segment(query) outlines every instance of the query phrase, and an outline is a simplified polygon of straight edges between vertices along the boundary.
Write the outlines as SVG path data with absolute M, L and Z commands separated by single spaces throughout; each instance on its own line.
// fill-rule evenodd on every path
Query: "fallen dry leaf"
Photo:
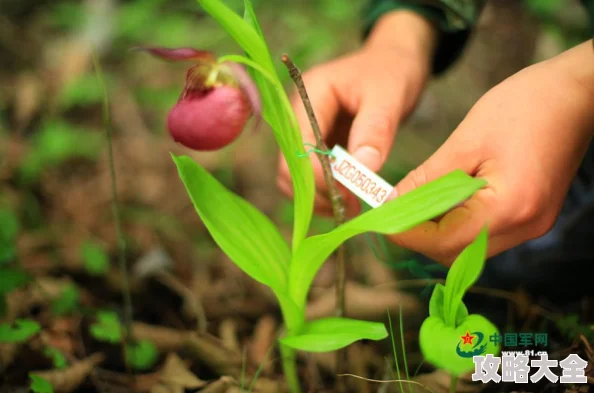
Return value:
M 248 355 L 252 363 L 262 367 L 262 373 L 265 375 L 272 373 L 272 362 L 266 357 L 269 355 L 271 348 L 275 343 L 276 335 L 277 323 L 274 317 L 270 315 L 264 315 L 256 324 L 251 342 L 248 351 Z
M 185 389 L 195 389 L 200 388 L 206 385 L 206 382 L 199 379 L 193 373 L 187 369 L 186 365 L 180 357 L 174 353 L 168 355 L 157 384 L 155 384 L 151 390 L 151 393 L 184 393 Z
M 96 366 L 104 360 L 104 355 L 100 353 L 96 353 L 83 360 L 77 362 L 65 369 L 58 369 L 46 371 L 32 371 L 32 373 L 45 379 L 51 383 L 56 393 L 69 393 L 78 388 Z
M 231 387 L 235 387 L 239 385 L 235 379 L 231 377 L 227 376 L 222 376 L 217 380 L 211 383 L 199 392 L 206 393 L 227 393 Z
M 190 354 L 205 364 L 220 375 L 226 375 L 235 377 L 239 377 L 243 361 L 241 352 L 228 349 L 223 344 L 221 340 L 209 334 L 203 334 L 193 333 L 186 336 L 184 345 Z
M 348 317 L 360 319 L 373 320 L 377 320 L 386 317 L 386 309 L 394 314 L 398 313 L 401 306 L 406 321 L 416 316 L 424 316 L 423 312 L 423 308 L 420 302 L 416 297 L 391 288 L 370 287 L 352 281 L 346 282 L 345 295 L 347 307 L 346 313 Z M 326 292 L 308 305 L 306 312 L 306 319 L 312 320 L 329 316 L 334 315 L 335 302 L 336 294 L 334 288 L 330 288 Z

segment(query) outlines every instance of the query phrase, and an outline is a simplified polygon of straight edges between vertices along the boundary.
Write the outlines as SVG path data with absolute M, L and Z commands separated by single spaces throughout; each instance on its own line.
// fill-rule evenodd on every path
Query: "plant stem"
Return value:
M 283 371 L 290 393 L 301 393 L 301 389 L 298 375 L 297 370 L 296 355 L 296 351 L 284 345 L 280 344 L 280 348 L 282 363 Z
M 457 376 L 451 376 L 451 379 L 449 393 L 456 393 L 457 384 L 458 378 Z
M 326 151 L 328 150 L 323 140 L 319 126 L 305 86 L 300 71 L 287 54 L 284 54 L 281 59 L 288 69 L 289 73 L 297 88 L 304 106 L 316 140 L 317 149 L 321 151 Z M 330 160 L 326 154 L 316 153 L 321 163 L 324 177 L 331 201 L 335 222 L 337 226 L 342 225 L 345 221 L 345 211 L 344 202 L 332 175 Z M 344 243 L 337 249 L 336 299 L 336 305 L 335 312 L 336 316 L 341 317 L 345 315 L 345 309 L 346 253 Z M 340 349 L 337 353 L 337 361 L 336 368 L 337 374 L 342 374 L 346 356 L 346 351 Z M 338 385 L 339 391 L 344 391 L 344 386 L 342 380 L 338 379 Z
M 95 52 L 93 50 L 93 61 L 98 81 L 101 87 L 103 95 L 103 120 L 106 134 L 109 157 L 109 167 L 111 180 L 112 208 L 112 212 L 115 224 L 116 234 L 118 241 L 118 261 L 120 272 L 122 276 L 122 294 L 124 302 L 124 328 L 125 326 L 124 343 L 126 344 L 133 340 L 132 323 L 132 303 L 129 285 L 126 258 L 126 243 L 123 234 L 120 216 L 116 183 L 116 173 L 114 161 L 112 138 L 112 127 L 110 117 L 107 88 L 103 78 L 100 63 Z

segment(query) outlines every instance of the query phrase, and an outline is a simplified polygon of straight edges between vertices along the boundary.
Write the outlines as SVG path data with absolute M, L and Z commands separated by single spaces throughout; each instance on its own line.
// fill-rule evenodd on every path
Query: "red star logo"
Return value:
M 476 337 L 471 335 L 467 331 L 465 336 L 461 336 L 462 340 L 463 340 L 463 344 L 472 344 L 472 340 Z

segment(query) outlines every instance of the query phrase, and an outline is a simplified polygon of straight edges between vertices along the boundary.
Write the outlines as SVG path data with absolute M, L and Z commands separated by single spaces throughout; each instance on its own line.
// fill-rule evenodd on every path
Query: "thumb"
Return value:
M 402 179 L 398 182 L 388 200 L 407 193 L 423 185 L 449 173 L 455 170 L 462 170 L 471 175 L 475 173 L 480 163 L 480 158 L 477 152 L 469 151 L 457 142 L 451 136 L 437 151 L 418 167 L 411 171 Z
M 362 97 L 358 112 L 353 122 L 349 135 L 348 150 L 355 158 L 372 171 L 376 172 L 380 170 L 389 155 L 400 119 L 403 106 L 400 93 L 393 91 L 387 96 L 385 86 L 380 84 L 368 89 Z
M 391 241 L 401 246 L 423 254 L 443 264 L 449 265 L 461 251 L 465 247 L 472 241 L 486 223 L 494 208 L 492 193 L 487 189 L 479 191 L 470 198 L 434 220 L 423 223 L 405 232 L 387 236 Z M 396 185 L 390 199 L 407 193 L 454 170 L 460 169 L 470 174 L 475 173 L 478 167 L 479 155 L 467 152 L 463 154 L 453 142 L 447 142 L 427 160 L 412 171 Z

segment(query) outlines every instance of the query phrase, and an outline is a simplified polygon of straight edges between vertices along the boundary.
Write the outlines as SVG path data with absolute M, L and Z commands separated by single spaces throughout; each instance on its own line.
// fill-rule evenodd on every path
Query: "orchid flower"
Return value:
M 186 75 L 186 82 L 177 102 L 168 113 L 167 122 L 168 131 L 175 141 L 193 150 L 205 151 L 218 150 L 230 144 L 240 135 L 251 116 L 255 116 L 254 130 L 258 127 L 261 117 L 261 102 L 258 89 L 243 66 L 229 61 L 219 62 L 212 52 L 198 50 L 191 48 L 175 48 L 145 47 L 137 49 L 146 51 L 155 56 L 170 61 L 192 61 L 196 64 L 189 68 Z

